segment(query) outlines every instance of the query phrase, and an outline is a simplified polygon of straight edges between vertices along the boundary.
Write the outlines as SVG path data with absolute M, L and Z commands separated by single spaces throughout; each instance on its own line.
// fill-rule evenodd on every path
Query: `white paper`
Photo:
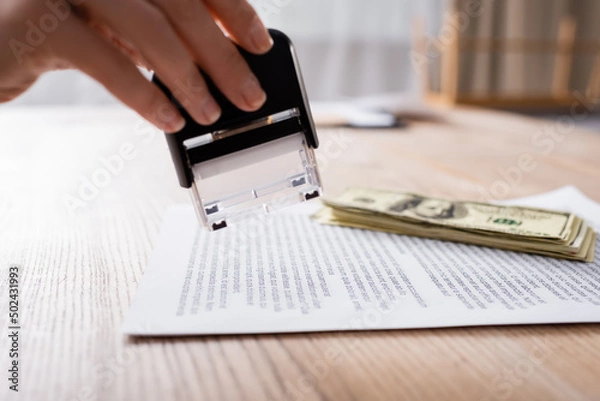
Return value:
M 124 333 L 135 335 L 195 335 L 419 328 L 482 325 L 591 322 L 600 322 L 600 257 L 591 265 L 481 247 L 360 230 L 319 225 L 307 217 L 318 205 L 290 209 L 273 216 L 213 233 L 199 229 L 192 208 L 187 206 L 172 207 L 167 214 L 154 252 L 123 326 Z M 575 188 L 567 187 L 556 191 L 515 202 L 534 206 L 573 210 L 596 227 L 600 227 L 600 205 L 588 199 Z

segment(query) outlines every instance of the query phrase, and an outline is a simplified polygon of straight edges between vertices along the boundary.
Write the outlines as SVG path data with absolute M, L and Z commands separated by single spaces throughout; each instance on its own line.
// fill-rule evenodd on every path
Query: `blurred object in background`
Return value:
M 411 48 L 411 23 L 418 15 L 426 19 L 431 30 L 437 30 L 441 24 L 442 13 L 446 0 L 326 0 L 253 0 L 252 2 L 269 25 L 287 32 L 292 37 L 297 48 L 310 98 L 314 100 L 337 100 L 393 92 L 408 92 L 417 97 L 421 89 L 409 55 Z
M 600 15 L 600 0 L 451 0 L 446 3 L 442 27 L 436 35 L 430 36 L 419 19 L 414 21 L 415 40 L 412 55 L 415 66 L 421 70 L 421 79 L 428 100 L 453 104 L 470 104 L 518 109 L 529 108 L 569 108 L 576 102 L 597 103 L 600 96 L 600 25 L 597 20 Z

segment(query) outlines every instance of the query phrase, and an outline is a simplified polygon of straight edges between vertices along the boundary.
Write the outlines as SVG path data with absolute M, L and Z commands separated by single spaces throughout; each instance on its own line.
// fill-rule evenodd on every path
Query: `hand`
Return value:
M 245 0 L 0 0 L 0 102 L 11 100 L 25 91 L 46 71 L 76 67 L 101 83 L 119 99 L 159 128 L 168 132 L 177 132 L 186 124 L 177 109 L 157 87 L 142 76 L 134 64 L 139 64 L 152 69 L 198 124 L 209 125 L 220 117 L 220 108 L 210 94 L 197 66 L 204 70 L 228 99 L 241 110 L 252 111 L 261 107 L 267 98 L 258 81 L 230 39 L 225 36 L 224 32 L 246 50 L 258 54 L 267 52 L 272 47 L 272 39 L 250 4 Z

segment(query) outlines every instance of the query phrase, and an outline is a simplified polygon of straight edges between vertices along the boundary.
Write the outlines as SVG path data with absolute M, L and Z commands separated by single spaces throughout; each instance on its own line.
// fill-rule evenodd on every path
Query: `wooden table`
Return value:
M 187 338 L 183 339 L 131 339 L 120 334 L 120 325 L 142 275 L 167 205 L 187 201 L 187 193 L 179 188 L 163 137 L 129 112 L 122 109 L 0 109 L 0 221 L 1 329 L 8 327 L 6 279 L 10 265 L 19 266 L 21 295 L 20 394 L 9 393 L 3 376 L 0 399 L 36 401 L 113 400 L 453 400 L 600 400 L 600 325 L 461 328 L 451 329 Z M 495 112 L 460 110 L 439 112 L 439 121 L 413 122 L 408 129 L 383 131 L 320 130 L 322 145 L 320 156 L 326 188 L 330 195 L 351 184 L 364 184 L 464 198 L 483 199 L 526 196 L 573 183 L 590 197 L 600 202 L 600 135 L 573 128 L 570 116 L 545 122 Z M 7 373 L 9 337 L 0 335 L 0 370 Z M 85 189 L 85 201 L 78 197 L 82 182 L 95 179 L 102 187 Z

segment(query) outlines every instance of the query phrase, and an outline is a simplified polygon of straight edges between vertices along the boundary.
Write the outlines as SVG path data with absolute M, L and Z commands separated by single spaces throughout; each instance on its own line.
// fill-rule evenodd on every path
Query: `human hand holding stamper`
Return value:
M 136 68 L 137 64 L 153 70 L 196 122 L 205 125 L 212 124 L 220 117 L 221 109 L 209 93 L 206 83 L 198 70 L 198 65 L 209 75 L 219 89 L 235 106 L 244 111 L 255 111 L 263 105 L 267 97 L 260 84 L 236 48 L 231 39 L 247 51 L 258 54 L 268 52 L 272 45 L 272 39 L 251 5 L 245 0 L 3 0 L 0 6 L 0 78 L 0 101 L 9 101 L 23 93 L 45 72 L 58 69 L 77 68 L 102 84 L 120 100 L 163 131 L 178 132 L 185 123 L 178 110 L 156 86 L 146 80 Z

